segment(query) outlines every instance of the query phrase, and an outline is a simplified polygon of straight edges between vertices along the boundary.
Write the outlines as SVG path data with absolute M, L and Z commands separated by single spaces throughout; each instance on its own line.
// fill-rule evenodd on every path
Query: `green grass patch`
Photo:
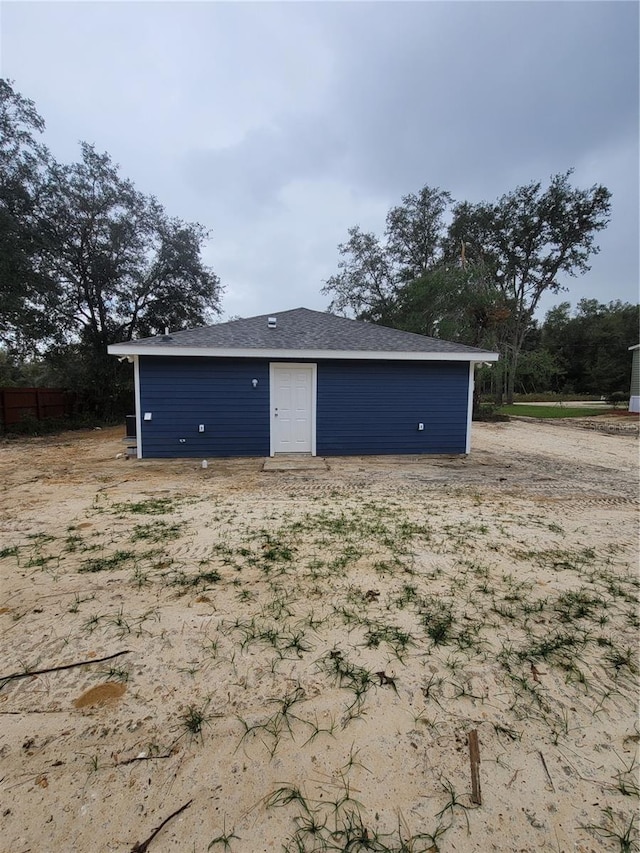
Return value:
M 190 575 L 181 570 L 173 574 L 169 581 L 170 585 L 186 589 L 198 587 L 201 583 L 203 585 L 216 583 L 221 580 L 220 574 L 215 570 L 211 570 L 203 571 L 193 575 Z
M 168 524 L 160 519 L 153 523 L 136 525 L 131 536 L 131 541 L 149 541 L 155 543 L 178 539 L 182 534 L 183 525 L 177 524 Z
M 111 511 L 117 514 L 145 514 L 150 515 L 165 514 L 171 512 L 174 507 L 174 502 L 172 498 L 154 498 L 137 502 L 114 503 L 111 508 Z
M 11 557 L 18 557 L 18 546 L 11 546 L 0 549 L 0 559 Z
M 557 405 L 544 406 L 526 405 L 512 405 L 510 406 L 503 406 L 498 409 L 498 413 L 511 416 L 518 416 L 538 418 L 563 418 L 592 417 L 607 414 L 611 414 L 615 410 L 608 408 L 572 407 Z
M 118 550 L 114 554 L 85 561 L 78 570 L 81 573 L 95 573 L 103 571 L 110 571 L 123 568 L 123 565 L 136 556 L 135 552 L 122 550 Z

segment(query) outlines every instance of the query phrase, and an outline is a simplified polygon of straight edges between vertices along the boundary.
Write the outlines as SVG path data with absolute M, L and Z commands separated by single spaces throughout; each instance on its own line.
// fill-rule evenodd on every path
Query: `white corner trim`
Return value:
M 142 425 L 141 402 L 141 390 L 140 379 L 139 360 L 138 356 L 133 356 L 134 368 L 135 413 L 136 421 L 136 451 L 138 460 L 142 458 Z
M 471 451 L 471 436 L 472 424 L 473 402 L 473 398 L 475 379 L 475 363 L 470 361 L 469 368 L 468 390 L 467 409 L 466 445 L 465 452 L 468 455 Z
M 269 440 L 270 444 L 269 453 L 270 457 L 275 457 L 274 440 L 274 397 L 275 375 L 274 364 L 270 362 L 269 367 Z
M 311 404 L 312 430 L 311 443 L 312 441 L 312 456 L 316 458 L 317 452 L 317 446 L 316 442 L 317 432 L 316 409 L 317 397 L 317 364 L 312 364 L 312 387 L 311 391 L 312 395 Z
M 106 349 L 110 355 L 122 355 L 187 357 L 270 358 L 297 361 L 301 359 L 318 360 L 326 359 L 341 360 L 368 360 L 437 361 L 484 362 L 495 362 L 500 357 L 498 353 L 481 351 L 472 353 L 458 352 L 420 352 L 337 350 L 289 350 L 236 348 L 189 347 L 136 345 L 136 341 L 111 345 Z

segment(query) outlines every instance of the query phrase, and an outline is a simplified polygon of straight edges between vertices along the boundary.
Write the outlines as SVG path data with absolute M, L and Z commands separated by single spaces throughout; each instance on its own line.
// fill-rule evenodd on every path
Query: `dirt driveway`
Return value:
M 125 460 L 119 428 L 0 444 L 0 623 L 4 651 L 0 687 L 3 825 L 1 851 L 138 851 L 163 821 L 186 804 L 149 842 L 150 851 L 400 851 L 591 851 L 637 849 L 637 832 L 638 439 L 553 424 L 475 424 L 471 456 L 330 458 L 325 469 L 262 471 L 263 460 L 211 460 L 205 471 L 198 461 Z M 474 730 L 480 743 L 478 771 L 471 772 L 468 742 Z

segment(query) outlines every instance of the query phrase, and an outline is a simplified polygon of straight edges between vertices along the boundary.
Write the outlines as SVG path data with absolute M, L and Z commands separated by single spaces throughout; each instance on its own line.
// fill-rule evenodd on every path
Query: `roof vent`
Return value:
M 162 341 L 168 341 L 172 340 L 172 337 L 169 333 L 169 327 L 165 327 L 165 329 L 164 333 L 161 338 Z
M 275 317 L 270 317 L 272 316 L 268 317 L 268 328 L 276 328 L 277 326 L 277 318 Z

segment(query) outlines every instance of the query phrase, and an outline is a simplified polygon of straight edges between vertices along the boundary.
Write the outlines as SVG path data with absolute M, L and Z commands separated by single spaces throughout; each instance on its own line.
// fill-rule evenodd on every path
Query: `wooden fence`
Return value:
M 76 397 L 74 393 L 60 389 L 10 387 L 0 389 L 0 427 L 6 429 L 28 418 L 43 420 L 49 418 L 60 418 L 74 414 Z

